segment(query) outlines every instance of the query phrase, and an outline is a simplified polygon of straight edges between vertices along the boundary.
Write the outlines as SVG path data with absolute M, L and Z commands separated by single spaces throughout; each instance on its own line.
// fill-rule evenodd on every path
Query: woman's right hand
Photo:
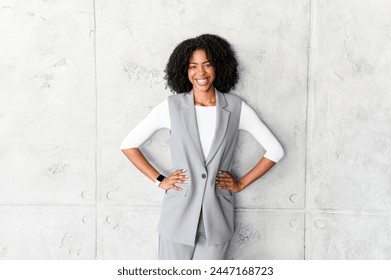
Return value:
M 174 183 L 187 184 L 187 181 L 184 180 L 190 176 L 184 175 L 182 174 L 186 172 L 186 169 L 178 169 L 165 178 L 160 184 L 159 187 L 165 190 L 172 189 L 177 190 L 175 191 L 180 191 L 183 189 L 174 185 L 176 184 Z

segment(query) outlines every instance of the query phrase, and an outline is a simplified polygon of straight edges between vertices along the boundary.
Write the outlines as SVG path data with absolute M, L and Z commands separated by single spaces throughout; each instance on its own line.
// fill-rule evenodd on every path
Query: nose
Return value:
M 200 74 L 204 74 L 205 72 L 205 68 L 202 66 L 197 68 L 197 73 Z

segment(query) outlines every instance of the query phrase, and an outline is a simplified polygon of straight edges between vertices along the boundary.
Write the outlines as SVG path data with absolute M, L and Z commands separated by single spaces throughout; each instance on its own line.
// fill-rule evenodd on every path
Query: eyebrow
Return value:
M 198 63 L 190 61 L 189 64 L 196 64 L 197 66 Z M 209 63 L 211 62 L 209 60 L 204 62 L 201 64 Z

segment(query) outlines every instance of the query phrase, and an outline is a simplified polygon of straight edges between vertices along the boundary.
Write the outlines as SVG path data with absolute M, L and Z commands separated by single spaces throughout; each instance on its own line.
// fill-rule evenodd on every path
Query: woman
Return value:
M 153 109 L 146 118 L 137 125 L 125 138 L 121 144 L 121 149 L 130 161 L 159 187 L 165 191 L 158 229 L 159 235 L 159 259 L 225 259 L 229 241 L 234 233 L 234 212 L 233 193 L 240 192 L 264 174 L 285 155 L 279 142 L 257 116 L 255 112 L 239 97 L 228 93 L 238 81 L 237 61 L 233 50 L 227 40 L 215 35 L 205 34 L 194 38 L 185 40 L 176 47 L 170 57 L 165 70 L 168 87 L 175 93 Z M 250 132 L 265 149 L 266 153 L 252 170 L 238 180 L 230 174 L 239 128 Z M 158 172 L 146 159 L 137 147 L 147 140 L 156 130 L 163 127 L 171 129 L 170 141 L 173 172 L 166 177 Z

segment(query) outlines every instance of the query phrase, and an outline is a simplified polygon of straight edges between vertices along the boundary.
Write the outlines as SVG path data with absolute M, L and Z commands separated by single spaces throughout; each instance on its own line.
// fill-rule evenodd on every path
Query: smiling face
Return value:
M 198 91 L 206 92 L 210 91 L 214 91 L 213 83 L 215 78 L 215 70 L 212 64 L 208 59 L 206 54 L 204 50 L 197 50 L 192 53 L 189 60 L 188 71 L 188 78 L 193 86 L 193 90 Z

